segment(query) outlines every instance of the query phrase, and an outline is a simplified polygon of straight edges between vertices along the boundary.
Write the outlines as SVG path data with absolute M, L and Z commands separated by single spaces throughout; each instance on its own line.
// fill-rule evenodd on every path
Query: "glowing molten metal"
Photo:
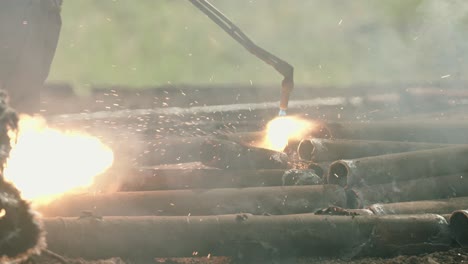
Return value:
M 278 151 L 283 151 L 287 145 L 289 140 L 299 140 L 308 135 L 316 129 L 316 124 L 309 120 L 302 119 L 298 117 L 290 116 L 285 116 L 283 117 L 278 117 L 270 121 L 267 125 L 266 131 L 267 131 L 264 142 L 262 143 L 261 147 Z
M 45 203 L 62 194 L 73 189 L 89 187 L 93 182 L 94 177 L 108 169 L 113 163 L 113 152 L 98 139 L 80 132 L 72 131 L 63 132 L 55 129 L 49 128 L 43 118 L 25 116 L 21 116 L 16 144 L 14 142 L 5 171 L 5 178 L 15 184 L 25 198 L 30 199 L 36 204 Z

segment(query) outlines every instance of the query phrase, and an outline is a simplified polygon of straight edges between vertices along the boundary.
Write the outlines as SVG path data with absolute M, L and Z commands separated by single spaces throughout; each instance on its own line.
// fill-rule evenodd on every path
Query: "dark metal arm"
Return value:
M 260 47 L 258 46 L 252 41 L 234 24 L 222 13 L 206 0 L 189 0 L 190 2 L 205 14 L 214 22 L 252 54 L 273 67 L 283 76 L 280 104 L 280 110 L 286 110 L 288 105 L 289 97 L 290 92 L 293 90 L 294 86 L 293 74 L 294 70 L 293 66 Z

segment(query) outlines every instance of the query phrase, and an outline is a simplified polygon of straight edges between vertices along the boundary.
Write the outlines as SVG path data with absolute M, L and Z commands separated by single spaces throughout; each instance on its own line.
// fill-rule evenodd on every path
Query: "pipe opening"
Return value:
M 312 140 L 302 140 L 299 145 L 297 151 L 300 159 L 310 161 L 312 160 L 313 154 L 315 148 L 311 141 Z
M 453 237 L 461 247 L 468 247 L 468 210 L 461 210 L 459 211 L 455 211 L 450 218 L 450 227 L 451 233 Z
M 349 173 L 349 171 L 348 166 L 344 163 L 340 161 L 336 161 L 330 165 L 330 168 L 327 180 L 329 184 L 336 184 L 342 186 L 346 186 L 347 184 L 347 177 Z

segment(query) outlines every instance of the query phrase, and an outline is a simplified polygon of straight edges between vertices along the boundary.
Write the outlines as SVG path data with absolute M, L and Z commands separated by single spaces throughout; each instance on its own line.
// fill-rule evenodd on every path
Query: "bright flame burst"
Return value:
M 5 178 L 15 184 L 25 198 L 30 199 L 35 204 L 44 204 L 64 193 L 77 188 L 85 188 L 91 185 L 95 176 L 104 172 L 112 165 L 114 156 L 112 150 L 106 146 L 97 138 L 80 132 L 72 131 L 63 132 L 48 127 L 45 120 L 39 117 L 21 116 L 19 123 L 19 131 L 16 142 L 13 146 L 4 172 Z
M 316 124 L 309 120 L 302 119 L 298 117 L 290 116 L 285 116 L 283 117 L 278 117 L 270 121 L 267 125 L 265 138 L 261 145 L 261 147 L 278 151 L 283 151 L 288 144 L 288 140 L 299 140 L 308 135 L 316 128 Z

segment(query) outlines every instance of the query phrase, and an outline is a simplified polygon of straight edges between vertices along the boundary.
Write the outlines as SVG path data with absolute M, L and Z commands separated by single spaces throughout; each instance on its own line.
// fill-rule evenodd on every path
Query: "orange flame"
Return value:
M 289 140 L 299 140 L 311 133 L 316 127 L 315 123 L 309 120 L 302 119 L 298 117 L 290 116 L 285 116 L 283 117 L 278 117 L 270 121 L 267 125 L 265 138 L 260 147 L 261 147 L 278 151 L 283 151 L 287 145 Z
M 39 117 L 21 116 L 19 123 L 19 131 L 16 142 L 13 146 L 4 172 L 5 178 L 15 184 L 25 198 L 32 200 L 33 204 L 44 204 L 64 193 L 77 188 L 85 188 L 91 185 L 95 176 L 102 173 L 112 165 L 114 156 L 112 150 L 106 146 L 97 138 L 80 132 L 72 131 L 63 132 L 48 127 L 45 120 Z

